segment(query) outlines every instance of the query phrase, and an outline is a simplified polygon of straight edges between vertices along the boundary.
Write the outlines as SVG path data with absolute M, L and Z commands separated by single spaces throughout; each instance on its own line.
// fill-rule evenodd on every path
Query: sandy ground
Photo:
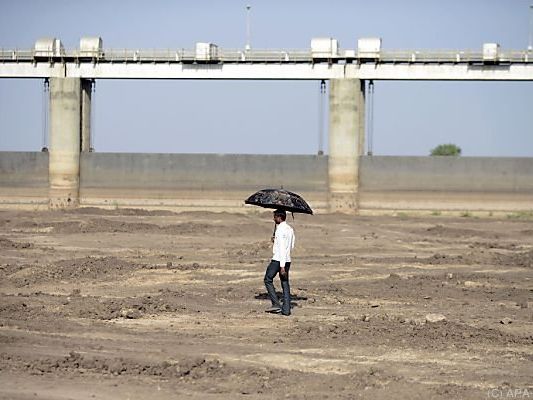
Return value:
M 297 237 L 291 274 L 293 305 L 291 318 L 264 313 L 269 304 L 263 285 L 263 273 L 271 254 L 269 238 L 273 227 L 270 213 L 247 215 L 84 209 L 71 212 L 0 212 L 0 399 L 245 399 L 268 398 L 309 399 L 470 399 L 511 398 L 533 398 L 533 219 L 453 217 L 356 217 L 335 215 L 297 216 L 293 224 Z M 446 320 L 430 323 L 431 314 L 441 314 Z

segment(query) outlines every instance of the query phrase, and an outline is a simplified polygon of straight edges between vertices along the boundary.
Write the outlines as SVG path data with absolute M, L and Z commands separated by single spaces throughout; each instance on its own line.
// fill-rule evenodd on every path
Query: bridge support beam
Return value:
M 358 211 L 359 156 L 364 152 L 364 119 L 365 115 L 364 82 L 358 79 L 330 79 L 329 112 L 329 148 L 328 167 L 329 189 L 329 211 L 354 214 Z
M 51 209 L 75 207 L 79 205 L 79 182 L 81 135 L 81 80 L 76 78 L 50 78 L 50 128 L 49 151 L 49 205 Z

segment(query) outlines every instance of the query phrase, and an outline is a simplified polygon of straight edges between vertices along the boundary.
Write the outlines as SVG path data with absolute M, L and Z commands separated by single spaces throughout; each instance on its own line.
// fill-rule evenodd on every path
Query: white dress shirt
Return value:
M 275 237 L 273 247 L 273 260 L 280 262 L 280 267 L 284 267 L 286 262 L 291 262 L 291 251 L 294 247 L 295 239 L 293 228 L 284 221 L 277 225 L 275 233 Z

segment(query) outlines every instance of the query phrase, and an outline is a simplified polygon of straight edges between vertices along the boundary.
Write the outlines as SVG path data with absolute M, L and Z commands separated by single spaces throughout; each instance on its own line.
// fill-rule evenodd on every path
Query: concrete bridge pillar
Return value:
M 82 79 L 81 82 L 81 152 L 87 152 L 91 151 L 91 108 L 92 96 L 93 80 L 87 79 Z
M 330 79 L 329 112 L 329 149 L 328 166 L 329 188 L 329 212 L 356 213 L 358 208 L 359 158 L 364 152 L 364 122 L 365 114 L 364 81 L 357 79 Z
M 79 206 L 79 180 L 81 137 L 81 80 L 76 78 L 50 78 L 50 127 L 49 150 L 49 208 L 65 208 Z

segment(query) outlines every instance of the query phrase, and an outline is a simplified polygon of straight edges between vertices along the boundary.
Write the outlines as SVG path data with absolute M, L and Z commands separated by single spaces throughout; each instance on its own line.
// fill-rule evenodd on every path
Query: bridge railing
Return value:
M 106 61 L 115 62 L 119 61 L 126 62 L 186 62 L 201 61 L 242 62 L 312 62 L 311 51 L 293 50 L 232 50 L 220 49 L 214 54 L 208 57 L 203 56 L 199 57 L 194 50 L 187 49 L 169 50 L 149 50 L 111 49 L 104 52 L 104 57 Z
M 385 50 L 380 52 L 380 60 L 388 62 L 409 63 L 440 62 L 444 63 L 465 62 L 473 62 L 482 60 L 482 53 L 474 51 L 432 51 L 410 50 L 401 50 L 387 51 Z
M 247 51 L 241 50 L 222 50 L 218 52 L 220 61 L 235 62 L 278 62 L 282 63 L 287 62 L 311 62 L 312 60 L 311 52 L 303 50 L 251 50 Z
M 480 62 L 484 60 L 482 51 L 469 50 L 461 51 L 453 50 L 437 51 L 415 50 L 398 50 L 390 51 L 384 50 L 379 53 L 379 59 L 384 62 L 421 63 L 427 62 L 448 63 L 467 63 Z M 533 52 L 513 50 L 500 51 L 495 60 L 502 62 L 533 62 Z
M 8 49 L 0 49 L 0 61 L 30 61 L 34 59 L 34 50 Z
M 26 62 L 47 60 L 51 62 L 76 61 L 91 59 L 97 62 L 200 62 L 262 63 L 302 63 L 315 61 L 310 50 L 285 50 L 259 49 L 255 50 L 229 49 L 220 49 L 208 56 L 197 56 L 195 49 L 106 49 L 93 54 L 76 50 L 62 50 L 57 54 L 44 54 L 31 49 L 0 49 L 0 62 Z M 357 52 L 353 52 L 348 56 L 331 56 L 330 60 L 334 62 L 348 60 L 358 62 L 367 62 L 369 58 L 375 62 L 392 63 L 478 63 L 484 61 L 482 52 L 474 50 L 445 50 L 441 51 L 425 50 L 383 50 L 371 57 L 358 57 Z M 533 63 L 533 52 L 525 50 L 500 50 L 494 61 L 506 63 Z

